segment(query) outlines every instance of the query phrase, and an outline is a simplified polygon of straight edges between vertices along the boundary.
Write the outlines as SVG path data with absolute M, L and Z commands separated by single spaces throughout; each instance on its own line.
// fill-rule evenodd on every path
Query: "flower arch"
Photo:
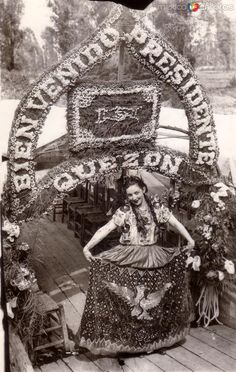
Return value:
M 126 11 L 126 15 L 119 6 L 114 8 L 109 17 L 105 20 L 96 34 L 83 44 L 64 57 L 62 61 L 40 77 L 21 101 L 16 111 L 12 127 L 9 143 L 9 159 L 7 189 L 9 190 L 8 199 L 9 215 L 12 220 L 22 220 L 27 214 L 28 205 L 33 205 L 39 191 L 35 179 L 35 169 L 34 156 L 40 131 L 53 103 L 57 101 L 59 97 L 75 84 L 79 84 L 80 79 L 95 65 L 109 58 L 117 49 L 121 40 L 123 40 L 131 54 L 154 73 L 155 77 L 170 85 L 175 89 L 183 103 L 189 123 L 189 136 L 190 142 L 189 163 L 193 172 L 191 176 L 193 182 L 199 181 L 199 173 L 208 175 L 208 183 L 210 178 L 216 176 L 216 164 L 218 156 L 218 150 L 213 117 L 211 108 L 205 93 L 198 81 L 189 63 L 176 52 L 158 33 L 154 33 L 149 27 L 137 19 L 135 11 Z M 191 181 L 189 177 L 187 181 Z
M 216 184 L 219 180 L 217 169 L 218 149 L 212 110 L 207 97 L 189 63 L 175 51 L 173 47 L 165 41 L 161 35 L 140 20 L 133 11 L 125 10 L 125 15 L 120 6 L 113 9 L 110 15 L 92 37 L 64 57 L 61 62 L 49 69 L 30 89 L 21 101 L 15 113 L 8 147 L 9 157 L 7 186 L 4 197 L 6 214 L 10 221 L 6 222 L 5 230 L 8 235 L 7 247 L 15 248 L 19 232 L 16 224 L 41 214 L 52 204 L 58 193 L 66 193 L 74 188 L 80 183 L 88 180 L 95 181 L 123 169 L 130 169 L 144 168 L 151 171 L 155 171 L 186 184 L 211 186 L 211 191 L 188 196 L 188 203 L 195 199 L 193 205 L 207 205 L 204 200 L 210 203 L 211 214 L 207 221 L 203 212 L 197 211 L 196 217 L 199 221 L 200 227 L 197 232 L 200 244 L 199 250 L 201 257 L 207 264 L 201 273 L 203 280 L 201 296 L 199 300 L 199 315 L 204 318 L 206 326 L 213 318 L 218 319 L 218 283 L 211 295 L 210 304 L 206 301 L 212 285 L 208 286 L 206 273 L 220 271 L 229 266 L 224 266 L 226 249 L 225 248 L 226 240 L 220 238 L 219 231 L 225 228 L 228 220 L 221 227 L 221 213 L 225 213 L 225 205 L 221 198 L 228 199 L 230 190 Z M 138 151 L 127 146 L 122 149 L 114 147 L 114 152 L 108 156 L 97 149 L 92 153 L 86 153 L 86 157 L 78 154 L 72 154 L 69 160 L 55 167 L 37 184 L 35 180 L 35 166 L 34 157 L 40 131 L 53 103 L 72 87 L 79 84 L 83 76 L 97 64 L 101 63 L 115 53 L 122 39 L 131 54 L 153 72 L 155 78 L 171 86 L 178 94 L 183 104 L 188 119 L 190 148 L 189 156 L 163 147 L 147 147 Z M 217 263 L 209 259 L 213 252 L 217 257 Z M 192 256 L 188 263 L 198 267 Z M 218 215 L 218 220 L 212 223 L 211 216 Z M 215 243 L 214 253 L 212 249 L 213 239 Z M 206 225 L 210 228 L 206 235 Z M 30 288 L 29 282 L 26 289 Z

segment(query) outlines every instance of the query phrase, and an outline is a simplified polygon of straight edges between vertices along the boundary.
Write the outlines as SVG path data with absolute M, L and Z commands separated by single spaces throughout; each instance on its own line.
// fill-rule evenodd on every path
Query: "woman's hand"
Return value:
M 189 251 L 193 250 L 195 246 L 195 242 L 192 238 L 191 240 L 188 240 L 188 242 L 184 250 Z
M 86 259 L 91 262 L 92 261 L 96 258 L 91 254 L 90 250 L 86 247 L 84 247 L 83 252 Z

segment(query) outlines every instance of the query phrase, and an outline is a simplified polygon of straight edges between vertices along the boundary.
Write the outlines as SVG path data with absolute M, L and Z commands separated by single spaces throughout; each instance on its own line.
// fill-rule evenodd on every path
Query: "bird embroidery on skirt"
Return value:
M 166 283 L 161 289 L 146 295 L 145 292 L 147 288 L 143 285 L 139 285 L 136 287 L 136 291 L 132 291 L 132 290 L 124 286 L 120 286 L 116 284 L 111 282 L 103 281 L 105 285 L 108 289 L 126 302 L 132 308 L 131 315 L 136 317 L 141 320 L 143 319 L 150 320 L 154 319 L 149 315 L 147 311 L 159 305 L 164 295 L 167 290 L 172 287 L 172 283 Z

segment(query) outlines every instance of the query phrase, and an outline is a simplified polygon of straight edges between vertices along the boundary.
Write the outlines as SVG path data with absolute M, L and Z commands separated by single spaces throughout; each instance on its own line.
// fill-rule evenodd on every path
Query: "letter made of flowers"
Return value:
M 108 58 L 115 52 L 119 44 L 120 34 L 115 25 L 121 14 L 121 7 L 114 8 L 109 17 L 102 25 L 95 35 L 80 46 L 76 48 L 69 54 L 57 65 L 52 68 L 40 78 L 38 82 L 33 85 L 30 90 L 21 101 L 16 111 L 12 126 L 9 142 L 9 162 L 8 181 L 7 186 L 9 190 L 7 203 L 9 207 L 11 220 L 19 220 L 28 206 L 26 200 L 32 203 L 32 199 L 36 199 L 37 189 L 35 178 L 35 171 L 34 154 L 37 147 L 38 138 L 46 117 L 52 105 L 74 82 L 78 80 L 95 65 Z M 21 196 L 28 194 L 27 200 L 24 196 L 24 205 Z M 71 180 L 68 180 L 69 184 L 65 187 L 70 188 Z
M 184 105 L 189 124 L 190 138 L 190 157 L 194 166 L 203 165 L 211 167 L 215 165 L 218 155 L 218 149 L 216 137 L 215 128 L 212 111 L 209 102 L 194 73 L 189 63 L 172 48 L 162 37 L 159 33 L 153 33 L 147 24 L 139 22 L 133 28 L 126 36 L 126 42 L 130 52 L 143 64 L 153 72 L 157 77 L 173 87 L 177 92 Z

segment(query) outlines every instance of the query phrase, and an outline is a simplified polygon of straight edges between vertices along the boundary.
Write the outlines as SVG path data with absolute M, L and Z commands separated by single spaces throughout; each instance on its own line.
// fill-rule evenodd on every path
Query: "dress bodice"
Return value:
M 114 222 L 117 226 L 121 227 L 122 231 L 120 238 L 120 243 L 127 245 L 151 245 L 156 243 L 158 238 L 158 227 L 154 221 L 154 219 L 150 209 L 148 206 L 144 209 L 139 209 L 142 219 L 144 219 L 147 232 L 144 234 L 137 229 L 137 224 L 136 217 L 133 210 L 129 204 L 125 205 L 125 206 L 118 208 L 112 218 Z M 171 213 L 169 209 L 157 202 L 153 204 L 153 210 L 155 214 L 158 223 L 166 223 L 170 219 Z

